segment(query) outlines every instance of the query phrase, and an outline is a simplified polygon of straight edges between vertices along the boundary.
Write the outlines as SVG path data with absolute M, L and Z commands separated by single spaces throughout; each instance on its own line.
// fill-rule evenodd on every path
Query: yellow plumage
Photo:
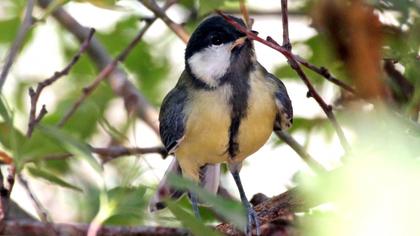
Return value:
M 267 140 L 272 132 L 277 110 L 274 99 L 274 87 L 269 80 L 265 80 L 262 73 L 255 72 L 250 75 L 250 94 L 247 113 L 246 117 L 242 119 L 238 135 L 239 152 L 233 160 L 228 154 L 229 134 L 229 129 L 231 122 L 229 99 L 232 87 L 228 84 L 224 85 L 214 90 L 197 90 L 192 93 L 190 101 L 186 109 L 187 119 L 185 133 L 184 137 L 175 153 L 185 175 L 194 180 L 198 181 L 199 178 L 198 173 L 200 167 L 206 164 L 212 164 L 224 162 L 240 162 L 250 155 L 258 150 Z

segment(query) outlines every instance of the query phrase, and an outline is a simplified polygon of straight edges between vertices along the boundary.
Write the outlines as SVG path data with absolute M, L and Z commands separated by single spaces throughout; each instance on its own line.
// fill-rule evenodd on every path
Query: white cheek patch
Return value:
M 201 80 L 211 87 L 215 87 L 219 84 L 219 79 L 225 74 L 230 65 L 231 49 L 232 42 L 227 44 L 216 45 L 203 49 L 192 56 L 188 59 L 188 63 L 191 70 L 195 77 Z

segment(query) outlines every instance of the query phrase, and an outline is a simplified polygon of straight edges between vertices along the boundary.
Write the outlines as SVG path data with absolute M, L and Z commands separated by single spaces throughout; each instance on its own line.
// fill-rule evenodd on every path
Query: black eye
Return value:
M 211 41 L 212 45 L 218 45 L 222 44 L 222 38 L 218 35 L 214 35 L 211 37 Z

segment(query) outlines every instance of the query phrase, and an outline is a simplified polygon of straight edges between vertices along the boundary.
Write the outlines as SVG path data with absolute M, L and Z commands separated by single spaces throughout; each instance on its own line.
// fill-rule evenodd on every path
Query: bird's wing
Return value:
M 186 117 L 184 110 L 188 97 L 187 90 L 182 78 L 185 74 L 184 72 L 180 80 L 174 89 L 171 90 L 164 99 L 161 107 L 159 116 L 160 128 L 160 134 L 162 141 L 168 152 L 170 154 L 174 152 L 181 142 L 184 136 Z
M 276 87 L 275 94 L 274 93 L 275 98 L 275 102 L 278 109 L 278 112 L 276 120 L 274 127 L 275 130 L 286 130 L 291 127 L 291 126 L 293 122 L 293 109 L 292 104 L 287 92 L 286 88 L 282 82 L 281 80 L 280 80 L 275 76 L 269 73 L 267 73 L 267 78 L 272 81 L 273 81 Z

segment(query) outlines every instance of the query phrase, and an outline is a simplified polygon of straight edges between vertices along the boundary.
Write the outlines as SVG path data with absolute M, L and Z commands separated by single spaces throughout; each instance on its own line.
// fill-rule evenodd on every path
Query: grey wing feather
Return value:
M 269 73 L 267 73 L 267 78 L 270 80 L 274 81 L 275 85 L 277 86 L 277 90 L 275 92 L 275 99 L 277 107 L 279 111 L 277 116 L 276 121 L 274 128 L 274 129 L 285 130 L 291 127 L 291 126 L 293 122 L 293 109 L 292 104 L 287 92 L 286 88 L 282 82 L 282 81 L 273 75 Z
M 160 128 L 160 135 L 163 143 L 169 154 L 173 153 L 178 146 L 184 135 L 185 127 L 186 116 L 184 112 L 185 105 L 187 101 L 188 97 L 187 91 L 185 85 L 179 82 L 176 87 L 167 94 L 162 103 L 159 116 Z

